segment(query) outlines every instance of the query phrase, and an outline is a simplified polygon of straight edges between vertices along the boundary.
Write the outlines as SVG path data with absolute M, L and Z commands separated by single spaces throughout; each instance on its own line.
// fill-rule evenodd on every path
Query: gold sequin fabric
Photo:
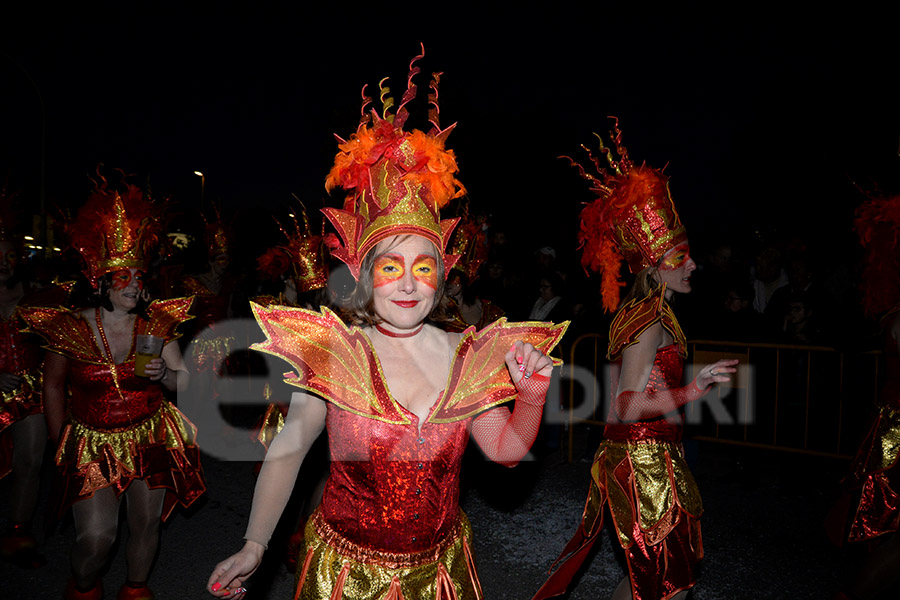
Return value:
M 853 542 L 869 540 L 900 529 L 900 445 L 900 410 L 889 406 L 881 406 L 856 456 L 849 475 L 844 481 L 847 491 L 847 500 L 853 499 L 846 508 L 851 510 L 846 540 Z
M 275 403 L 269 403 L 267 407 L 266 411 L 257 426 L 256 440 L 260 442 L 268 452 L 269 447 L 276 436 L 284 428 L 286 410 Z
M 118 430 L 100 430 L 92 428 L 71 417 L 62 434 L 55 461 L 65 476 L 66 484 L 60 511 L 80 499 L 91 496 L 97 490 L 112 486 L 121 495 L 134 479 L 145 479 L 151 488 L 165 488 L 169 490 L 163 514 L 166 518 L 177 502 L 187 507 L 205 491 L 196 440 L 196 428 L 184 415 L 168 402 L 164 400 L 155 414 L 136 425 Z
M 397 553 L 377 551 L 355 544 L 327 525 L 318 512 L 307 523 L 303 548 L 298 561 L 297 583 L 299 590 L 296 597 L 301 600 L 319 600 L 323 598 L 341 598 L 345 600 L 395 600 L 408 599 L 481 600 L 483 595 L 474 567 L 474 558 L 471 548 L 471 527 L 465 515 L 460 511 L 455 525 L 449 534 L 432 547 L 419 552 Z
M 649 544 L 659 543 L 681 518 L 699 518 L 702 513 L 702 503 L 697 485 L 684 459 L 679 445 L 667 442 L 605 442 L 601 444 L 592 467 L 592 478 L 590 498 L 585 510 L 586 523 L 594 524 L 604 501 L 608 501 L 621 545 L 626 548 L 634 544 L 632 524 L 636 518 L 640 529 Z
M 10 391 L 0 393 L 0 431 L 27 416 L 41 413 L 42 409 L 40 391 L 41 391 L 42 373 L 38 370 L 29 370 L 16 373 L 22 380 L 18 387 Z

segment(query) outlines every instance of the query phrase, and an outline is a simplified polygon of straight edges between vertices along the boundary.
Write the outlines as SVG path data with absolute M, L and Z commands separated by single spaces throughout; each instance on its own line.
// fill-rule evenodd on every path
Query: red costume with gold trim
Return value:
M 836 546 L 848 542 L 872 541 L 900 530 L 900 365 L 899 340 L 894 338 L 892 326 L 900 314 L 900 254 L 896 243 L 900 234 L 900 195 L 884 196 L 870 194 L 856 210 L 854 225 L 861 245 L 865 251 L 860 281 L 863 292 L 862 305 L 866 316 L 879 317 L 883 332 L 886 379 L 879 395 L 879 402 L 868 432 L 860 446 L 849 472 L 842 482 L 843 492 L 826 520 L 826 531 Z
M 584 268 L 601 273 L 604 307 L 609 311 L 619 307 L 610 327 L 608 355 L 615 374 L 611 382 L 612 401 L 603 436 L 591 469 L 591 481 L 581 523 L 553 566 L 559 564 L 532 600 L 540 600 L 564 594 L 599 537 L 606 509 L 611 514 L 618 540 L 626 555 L 633 600 L 663 600 L 695 585 L 695 567 L 703 555 L 699 519 L 703 510 L 699 491 L 685 461 L 681 445 L 684 416 L 672 409 L 705 393 L 694 385 L 682 388 L 683 362 L 687 354 L 685 337 L 666 299 L 666 285 L 661 285 L 647 295 L 619 306 L 620 268 L 623 260 L 636 275 L 648 268 L 658 268 L 665 254 L 688 239 L 671 197 L 667 179 L 659 170 L 630 162 L 617 122 L 610 136 L 619 159 L 600 141 L 600 150 L 609 164 L 608 172 L 588 149 L 598 175 L 592 175 L 572 160 L 598 197 L 583 209 L 580 236 Z M 673 343 L 657 349 L 645 390 L 635 394 L 641 403 L 659 406 L 661 417 L 625 421 L 623 407 L 617 394 L 623 352 L 657 322 L 673 337 Z M 678 399 L 674 404 L 661 400 L 665 395 Z
M 8 427 L 25 418 L 43 412 L 41 399 L 43 351 L 36 336 L 22 331 L 24 324 L 20 318 L 20 312 L 28 307 L 43 306 L 54 306 L 64 303 L 68 293 L 67 287 L 54 285 L 47 288 L 28 289 L 12 313 L 8 318 L 0 315 L 0 371 L 15 374 L 22 378 L 22 383 L 15 389 L 8 392 L 0 392 L 0 478 L 5 477 L 11 471 L 12 451 L 12 440 L 7 431 Z
M 883 535 L 896 532 L 900 527 L 900 358 L 897 347 L 898 341 L 885 333 L 885 355 L 886 380 L 879 396 L 879 405 L 865 437 L 854 459 L 849 473 L 842 482 L 845 489 L 844 494 L 829 517 L 827 528 L 834 543 L 871 541 Z M 889 323 L 900 311 L 900 305 L 887 314 L 882 321 Z
M 462 334 L 453 358 L 448 383 L 423 423 L 391 397 L 377 357 L 367 336 L 357 327 L 348 327 L 327 308 L 320 313 L 297 308 L 253 306 L 254 312 L 269 340 L 254 347 L 285 359 L 297 372 L 287 373 L 285 382 L 324 398 L 328 402 L 326 419 L 331 457 L 331 473 L 320 507 L 306 527 L 306 553 L 299 558 L 300 598 L 482 598 L 471 552 L 471 529 L 459 506 L 459 474 L 472 420 L 488 409 L 515 398 L 517 392 L 510 380 L 503 357 L 516 339 L 530 344 L 548 354 L 561 338 L 568 324 L 498 322 L 477 333 L 472 327 Z
M 67 401 L 67 422 L 61 435 L 56 460 L 65 481 L 59 508 L 60 514 L 74 502 L 91 496 L 97 490 L 112 486 L 120 496 L 134 479 L 144 479 L 151 488 L 167 488 L 162 516 L 167 519 L 177 502 L 189 507 L 205 490 L 198 449 L 195 444 L 196 428 L 164 397 L 161 386 L 134 374 L 134 346 L 123 363 L 113 364 L 111 358 L 99 346 L 90 325 L 80 313 L 58 307 L 24 309 L 21 316 L 31 330 L 46 339 L 46 348 L 67 358 L 70 396 Z M 147 309 L 149 320 L 137 317 L 133 334 L 152 334 L 170 341 L 178 337 L 177 326 L 189 318 L 190 298 L 178 298 L 153 302 Z

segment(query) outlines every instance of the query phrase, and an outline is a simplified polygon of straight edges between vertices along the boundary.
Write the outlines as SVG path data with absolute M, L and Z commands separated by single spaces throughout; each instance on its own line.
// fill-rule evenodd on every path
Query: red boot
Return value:
M 154 600 L 155 597 L 152 591 L 145 584 L 135 587 L 127 583 L 118 591 L 117 600 Z
M 77 589 L 74 579 L 70 579 L 67 584 L 64 595 L 64 600 L 102 600 L 103 594 L 102 581 L 98 580 L 94 587 L 92 589 L 83 592 Z

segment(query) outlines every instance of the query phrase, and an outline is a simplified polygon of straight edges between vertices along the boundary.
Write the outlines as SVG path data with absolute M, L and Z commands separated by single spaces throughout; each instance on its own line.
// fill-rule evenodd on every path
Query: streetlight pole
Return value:
M 204 207 L 205 185 L 205 177 L 204 173 L 195 170 L 193 173 L 201 178 L 201 183 L 200 206 L 200 211 L 202 215 Z

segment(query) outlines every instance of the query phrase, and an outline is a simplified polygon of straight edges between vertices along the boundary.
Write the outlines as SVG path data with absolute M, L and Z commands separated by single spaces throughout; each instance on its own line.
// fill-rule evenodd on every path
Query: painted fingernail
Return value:
M 530 378 L 532 374 L 530 373 L 525 373 L 524 376 L 526 378 Z
M 517 356 L 516 359 L 517 363 L 521 365 L 524 362 L 524 358 L 521 356 Z
M 520 364 L 520 365 L 518 368 L 518 369 L 520 372 L 524 372 L 526 368 L 524 364 Z
M 509 352 L 514 352 L 516 351 L 516 347 L 514 343 L 510 348 Z
M 214 591 L 218 591 L 221 587 L 221 583 L 217 582 L 211 586 L 211 590 Z

